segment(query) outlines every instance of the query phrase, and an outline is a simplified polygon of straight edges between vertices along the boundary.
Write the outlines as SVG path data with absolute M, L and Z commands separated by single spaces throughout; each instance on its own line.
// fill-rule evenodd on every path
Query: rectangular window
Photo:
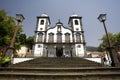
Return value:
M 40 24 L 43 25 L 44 25 L 44 20 L 41 20 Z
M 78 25 L 78 20 L 75 20 L 75 25 Z
M 76 42 L 81 42 L 80 33 L 77 33 L 76 36 Z
M 38 35 L 38 42 L 42 42 L 43 36 L 42 32 L 41 34 L 40 32 Z
M 65 35 L 65 42 L 68 43 L 70 42 L 70 35 L 71 34 L 67 33 Z
M 51 42 L 49 43 L 54 42 L 54 35 L 55 34 L 51 33 L 49 35 L 49 40 L 47 41 Z
M 60 43 L 62 42 L 62 33 L 57 33 L 57 42 Z

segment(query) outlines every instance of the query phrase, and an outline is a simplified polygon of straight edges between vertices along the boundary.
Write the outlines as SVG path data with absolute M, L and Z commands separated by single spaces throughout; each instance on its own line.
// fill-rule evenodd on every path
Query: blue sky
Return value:
M 60 19 L 64 26 L 68 26 L 68 20 L 71 14 L 75 13 L 80 16 L 82 16 L 83 28 L 85 32 L 85 40 L 86 38 L 87 45 L 93 46 L 97 46 L 99 45 L 101 41 L 99 39 L 105 34 L 104 29 L 102 23 L 100 23 L 97 19 L 98 15 L 102 13 L 106 13 L 107 15 L 107 19 L 106 24 L 108 31 L 109 32 L 113 33 L 117 33 L 120 32 L 120 12 L 120 0 L 0 0 L 0 9 L 6 9 L 4 10 L 8 13 L 7 14 L 15 17 L 16 13 L 22 13 L 26 19 L 24 20 L 23 25 L 24 33 L 28 34 L 27 35 L 27 36 L 31 36 L 35 34 L 34 33 L 36 26 L 36 16 L 38 16 L 42 14 L 43 13 L 47 13 L 45 14 L 49 15 L 51 22 L 51 27 L 55 26 L 55 22 L 56 24 L 59 18 Z

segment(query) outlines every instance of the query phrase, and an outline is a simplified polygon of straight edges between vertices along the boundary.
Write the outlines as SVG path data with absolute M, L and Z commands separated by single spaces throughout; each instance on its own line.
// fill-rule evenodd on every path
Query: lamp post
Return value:
M 14 34 L 11 41 L 9 49 L 8 47 L 5 54 L 5 57 L 11 57 L 14 52 L 14 45 L 17 34 L 18 30 L 19 30 L 19 26 L 25 18 L 24 17 L 22 14 L 16 14 L 16 16 L 17 24 L 15 29 Z
M 98 18 L 99 21 L 102 22 L 104 27 L 107 39 L 109 49 L 108 47 L 108 49 L 111 60 L 112 61 L 111 66 L 116 67 L 114 66 L 118 66 L 119 62 L 116 55 L 117 53 L 114 51 L 113 50 L 112 45 L 110 41 L 110 38 L 109 38 L 106 26 L 105 22 L 106 20 L 106 14 L 100 14 Z

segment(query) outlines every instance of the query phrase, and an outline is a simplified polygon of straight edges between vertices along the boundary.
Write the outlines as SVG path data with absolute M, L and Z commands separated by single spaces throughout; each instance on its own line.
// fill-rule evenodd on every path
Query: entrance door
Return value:
M 63 55 L 63 48 L 56 48 L 56 56 L 58 57 L 62 57 Z

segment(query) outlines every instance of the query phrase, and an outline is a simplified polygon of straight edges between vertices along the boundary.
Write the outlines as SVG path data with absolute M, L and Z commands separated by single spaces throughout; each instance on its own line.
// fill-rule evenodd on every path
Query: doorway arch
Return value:
M 56 48 L 56 57 L 62 57 L 63 55 L 63 48 Z

